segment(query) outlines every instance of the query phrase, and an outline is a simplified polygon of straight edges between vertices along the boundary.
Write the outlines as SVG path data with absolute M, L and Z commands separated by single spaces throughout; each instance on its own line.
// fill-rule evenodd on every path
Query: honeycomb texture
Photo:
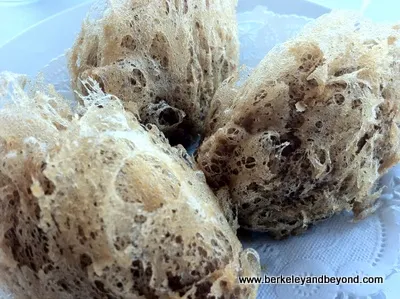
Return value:
M 238 48 L 237 27 L 235 9 L 238 0 L 117 0 L 108 2 L 91 13 L 83 24 L 82 30 L 70 52 L 69 65 L 74 89 L 85 91 L 80 79 L 91 77 L 97 80 L 105 92 L 119 96 L 127 110 L 138 109 L 140 114 L 141 122 L 154 124 L 163 132 L 173 145 L 178 144 L 190 145 L 197 136 L 203 132 L 205 118 L 212 98 L 218 86 L 238 68 Z M 96 17 L 92 16 L 96 11 Z
M 118 98 L 103 93 L 98 85 L 90 82 L 91 90 L 83 99 L 84 107 L 79 117 L 68 111 L 61 98 L 41 91 L 28 96 L 19 84 L 1 77 L 2 99 L 11 98 L 18 99 L 0 110 L 0 128 L 7 124 L 7 131 L 0 131 L 0 280 L 19 298 L 41 299 L 134 298 L 255 298 L 256 286 L 238 284 L 237 275 L 258 275 L 260 270 L 258 254 L 251 249 L 243 250 L 239 241 L 224 216 L 215 196 L 206 183 L 204 175 L 182 147 L 172 148 L 161 132 L 154 126 L 143 127 L 131 113 L 126 112 Z M 27 110 L 31 116 L 24 118 Z M 24 126 L 25 121 L 32 126 Z
M 238 207 L 239 225 L 253 230 L 270 232 L 276 239 L 303 232 L 309 225 L 344 210 L 353 210 L 356 219 L 360 219 L 377 209 L 380 190 L 376 188 L 375 182 L 390 167 L 399 161 L 399 122 L 398 101 L 400 97 L 400 76 L 399 49 L 397 43 L 400 26 L 378 25 L 347 12 L 333 12 L 323 16 L 307 26 L 299 35 L 286 43 L 275 48 L 266 56 L 244 84 L 238 87 L 234 77 L 218 90 L 211 106 L 206 128 L 208 136 L 198 151 L 197 160 L 209 183 L 214 189 L 228 188 L 232 204 Z

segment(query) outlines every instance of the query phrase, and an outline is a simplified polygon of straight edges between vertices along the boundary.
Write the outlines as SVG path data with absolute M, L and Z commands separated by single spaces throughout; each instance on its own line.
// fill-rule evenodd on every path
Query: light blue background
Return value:
M 24 5 L 12 6 L 8 4 L 2 4 L 3 1 L 7 2 L 7 0 L 0 0 L 0 47 L 15 36 L 38 22 L 59 12 L 90 0 L 39 0 L 34 3 Z M 331 8 L 340 8 L 345 9 L 362 10 L 363 4 L 368 3 L 364 12 L 365 15 L 377 21 L 383 22 L 388 21 L 392 22 L 400 20 L 399 10 L 400 8 L 400 1 L 396 0 L 310 0 L 310 2 L 314 2 L 323 6 Z M 255 2 L 262 4 L 272 8 L 278 8 L 278 13 L 282 13 L 286 10 L 290 13 L 299 5 L 304 5 L 304 1 L 292 0 L 248 0 L 240 2 L 253 6 Z M 309 11 L 309 17 L 314 17 L 319 14 L 319 11 Z M 62 29 L 60 33 L 62 36 Z

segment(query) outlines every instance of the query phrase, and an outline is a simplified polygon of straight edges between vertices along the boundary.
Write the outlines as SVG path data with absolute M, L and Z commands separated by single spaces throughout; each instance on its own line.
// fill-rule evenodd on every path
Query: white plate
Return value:
M 14 38 L 0 48 L 0 71 L 9 71 L 19 73 L 23 73 L 32 76 L 36 75 L 45 65 L 49 63 L 51 59 L 55 58 L 64 53 L 73 43 L 76 35 L 79 31 L 81 26 L 81 22 L 85 16 L 90 6 L 90 1 L 85 1 L 84 3 L 54 15 L 29 28 L 24 32 Z

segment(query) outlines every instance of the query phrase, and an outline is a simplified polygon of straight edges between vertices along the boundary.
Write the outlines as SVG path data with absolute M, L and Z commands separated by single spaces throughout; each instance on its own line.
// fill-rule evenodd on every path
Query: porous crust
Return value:
M 375 210 L 380 192 L 373 186 L 377 179 L 399 160 L 399 122 L 400 76 L 399 49 L 397 43 L 399 32 L 397 27 L 378 25 L 347 12 L 333 12 L 306 26 L 300 35 L 271 51 L 242 86 L 236 87 L 234 78 L 218 90 L 211 106 L 206 126 L 208 137 L 199 149 L 197 160 L 209 183 L 214 189 L 228 188 L 233 206 L 238 206 L 239 224 L 246 228 L 259 231 L 265 231 L 278 238 L 303 232 L 311 224 L 345 210 L 352 210 L 358 220 Z
M 8 76 L 0 78 L 3 87 L 0 102 L 6 97 L 17 99 L 0 110 L 0 128 L 7 124 L 7 131 L 0 131 L 0 281 L 19 298 L 39 299 L 122 298 L 256 298 L 256 286 L 239 284 L 238 275 L 258 275 L 260 270 L 258 254 L 250 249 L 244 250 L 224 215 L 203 174 L 182 147 L 172 148 L 161 132 L 154 126 L 143 127 L 131 113 L 125 111 L 120 101 L 113 96 L 104 94 L 97 84 L 85 82 L 90 88 L 79 117 L 71 112 L 61 97 L 44 90 L 27 95 L 21 86 Z
M 141 122 L 154 124 L 163 132 L 173 145 L 178 144 L 189 145 L 198 135 L 203 133 L 204 123 L 212 97 L 219 85 L 235 71 L 238 65 L 238 48 L 237 27 L 235 9 L 238 0 L 176 0 L 117 0 L 108 2 L 96 12 L 96 18 L 90 14 L 82 25 L 82 29 L 69 55 L 69 67 L 74 89 L 85 91 L 80 79 L 91 77 L 97 80 L 105 92 L 118 96 L 128 110 L 139 109 Z

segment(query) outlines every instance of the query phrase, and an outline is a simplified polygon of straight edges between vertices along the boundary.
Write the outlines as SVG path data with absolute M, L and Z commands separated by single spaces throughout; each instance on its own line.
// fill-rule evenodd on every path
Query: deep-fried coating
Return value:
M 198 154 L 198 163 L 205 173 L 209 183 L 216 189 L 228 188 L 234 205 L 239 207 L 239 224 L 253 230 L 266 231 L 278 238 L 302 232 L 311 224 L 344 210 L 352 210 L 357 218 L 362 218 L 375 209 L 379 193 L 372 185 L 390 167 L 399 161 L 399 138 L 400 58 L 398 45 L 399 28 L 375 24 L 348 13 L 336 12 L 324 16 L 305 28 L 300 35 L 270 52 L 263 60 L 244 85 L 236 87 L 233 80 L 216 92 L 207 122 L 208 137 L 202 145 Z
M 205 118 L 212 98 L 219 85 L 235 71 L 238 65 L 238 48 L 237 27 L 235 9 L 237 0 L 161 0 L 116 0 L 109 3 L 100 18 L 94 19 L 89 17 L 83 24 L 81 32 L 70 54 L 70 71 L 74 88 L 81 91 L 85 89 L 80 82 L 81 78 L 85 79 L 90 76 L 99 81 L 104 91 L 118 96 L 128 110 L 139 109 L 141 122 L 154 124 L 165 134 L 172 144 L 189 144 L 203 131 Z
M 61 98 L 55 95 L 38 92 L 32 97 L 25 94 L 18 84 L 12 87 L 3 80 L 4 86 L 17 92 L 12 97 L 19 100 L 0 111 L 0 128 L 7 124 L 7 131 L 0 131 L 0 281 L 21 298 L 39 299 L 116 298 L 236 298 L 255 298 L 256 286 L 238 284 L 238 275 L 259 275 L 258 254 L 252 250 L 244 250 L 224 216 L 215 196 L 207 185 L 204 176 L 182 147 L 172 148 L 161 133 L 153 126 L 143 128 L 132 114 L 125 112 L 120 101 L 114 97 L 102 93 L 99 87 L 91 86 L 92 91 L 84 100 L 87 108 L 80 117 L 73 116 Z

